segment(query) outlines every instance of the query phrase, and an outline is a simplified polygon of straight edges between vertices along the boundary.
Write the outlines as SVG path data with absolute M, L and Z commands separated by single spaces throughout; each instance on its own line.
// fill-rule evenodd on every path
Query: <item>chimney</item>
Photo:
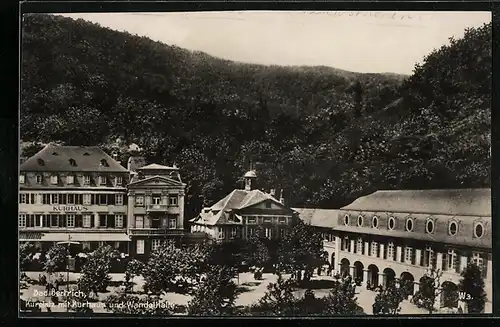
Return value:
M 113 159 L 120 164 L 121 164 L 121 162 L 118 158 L 118 154 L 116 152 L 112 154 Z
M 270 192 L 269 192 L 271 196 L 273 196 L 274 197 L 276 193 L 276 190 L 274 189 L 270 189 Z
M 285 205 L 285 200 L 283 194 L 283 189 L 281 189 L 280 192 L 280 198 L 279 200 L 282 205 Z

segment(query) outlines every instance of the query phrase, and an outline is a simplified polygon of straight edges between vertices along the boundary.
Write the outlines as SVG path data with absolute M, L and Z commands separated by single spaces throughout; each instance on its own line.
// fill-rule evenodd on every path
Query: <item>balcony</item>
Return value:
M 146 212 L 149 213 L 159 213 L 178 214 L 179 212 L 179 207 L 177 206 L 172 206 L 164 204 L 150 204 L 146 206 Z
M 175 229 L 155 228 L 131 228 L 129 231 L 130 235 L 139 236 L 161 235 L 182 235 L 184 234 L 184 230 L 180 229 Z

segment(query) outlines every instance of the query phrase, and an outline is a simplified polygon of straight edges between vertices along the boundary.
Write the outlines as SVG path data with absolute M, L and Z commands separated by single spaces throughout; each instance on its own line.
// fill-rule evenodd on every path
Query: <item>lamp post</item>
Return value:
M 66 268 L 67 272 L 66 287 L 66 306 L 67 310 L 65 311 L 69 312 L 69 283 L 70 263 L 70 256 L 71 258 L 70 251 L 70 245 L 73 244 L 81 244 L 78 242 L 71 241 L 71 236 L 72 235 L 68 234 L 68 241 L 59 242 L 57 243 L 63 245 L 63 244 L 67 245 L 67 249 L 66 264 L 67 262 Z

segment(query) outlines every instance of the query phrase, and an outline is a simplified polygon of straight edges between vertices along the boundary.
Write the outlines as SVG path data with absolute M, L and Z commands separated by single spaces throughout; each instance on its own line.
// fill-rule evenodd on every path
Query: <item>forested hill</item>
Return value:
M 188 214 L 194 214 L 201 204 L 201 195 L 209 205 L 231 191 L 251 160 L 258 163 L 260 188 L 283 188 L 290 205 L 336 207 L 376 189 L 401 188 L 436 188 L 488 186 L 490 173 L 488 152 L 490 143 L 491 25 L 469 31 L 464 38 L 434 52 L 408 77 L 391 74 L 360 74 L 327 67 L 282 67 L 237 63 L 153 41 L 149 39 L 107 29 L 85 21 L 47 15 L 28 15 L 23 21 L 21 134 L 23 141 L 61 141 L 70 145 L 97 144 L 110 148 L 133 142 L 139 144 L 150 161 L 180 166 L 188 189 Z M 118 137 L 124 144 L 114 144 Z

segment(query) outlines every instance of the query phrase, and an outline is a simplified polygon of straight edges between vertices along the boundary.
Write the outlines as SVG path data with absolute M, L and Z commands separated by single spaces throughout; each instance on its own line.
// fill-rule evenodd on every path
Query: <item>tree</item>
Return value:
M 64 270 L 66 265 L 68 252 L 67 251 L 67 247 L 59 244 L 55 244 L 48 250 L 45 256 L 44 271 L 50 274 L 55 272 Z
M 437 298 L 441 293 L 440 287 L 441 285 L 440 279 L 443 273 L 439 269 L 431 268 L 421 279 L 419 291 L 416 292 L 411 301 L 419 307 L 426 309 L 431 314 L 436 311 L 436 305 L 440 305 L 435 302 Z
M 341 315 L 353 315 L 358 314 L 360 310 L 355 295 L 355 285 L 352 281 L 350 276 L 346 278 L 342 279 L 338 276 L 336 276 L 335 283 L 325 300 L 326 301 L 325 308 L 325 314 L 330 316 Z
M 404 298 L 404 292 L 401 286 L 397 287 L 396 283 L 391 283 L 384 289 L 380 289 L 379 293 L 375 298 L 373 306 L 373 314 L 388 314 L 395 315 L 399 313 L 401 309 L 400 305 Z
M 129 293 L 132 292 L 133 288 L 133 281 L 134 277 L 143 275 L 142 274 L 143 270 L 145 266 L 142 262 L 136 259 L 131 259 L 127 264 L 125 274 L 125 293 Z
M 467 305 L 467 309 L 468 313 L 480 313 L 484 312 L 485 304 L 487 297 L 485 290 L 485 285 L 481 269 L 474 262 L 470 262 L 465 269 L 461 273 L 462 278 L 459 283 L 459 290 L 465 294 L 465 301 Z
M 250 266 L 260 267 L 262 268 L 269 262 L 270 258 L 269 251 L 267 247 L 261 240 L 258 234 L 253 234 L 247 241 L 246 246 L 244 250 L 244 255 L 243 253 L 244 261 Z
M 312 226 L 306 224 L 301 220 L 297 220 L 295 224 L 291 230 L 282 241 L 278 250 L 279 261 L 280 269 L 287 271 L 293 272 L 297 281 L 301 281 L 302 270 L 304 272 L 303 281 L 309 281 L 312 276 L 314 269 L 323 264 L 326 258 L 323 249 L 323 242 L 321 235 L 317 234 Z
M 295 281 L 288 279 L 284 279 L 281 273 L 278 271 L 277 278 L 277 282 L 268 284 L 266 293 L 259 301 L 257 305 L 251 309 L 258 314 L 264 315 L 285 316 L 294 316 L 298 311 L 296 298 L 293 293 L 294 289 Z
M 152 292 L 156 294 L 173 290 L 191 292 L 194 286 L 199 282 L 201 274 L 205 271 L 209 257 L 209 248 L 204 244 L 199 244 L 178 248 L 169 243 L 164 243 L 159 248 L 152 252 L 148 261 L 142 270 L 142 274 L 145 280 L 144 290 L 148 292 Z
M 21 245 L 19 250 L 20 262 L 20 266 L 21 270 L 26 270 L 26 269 L 32 261 L 33 256 L 37 251 L 37 250 L 34 244 L 30 242 L 26 242 L 22 244 Z
M 188 305 L 188 313 L 191 315 L 203 315 L 212 316 L 231 315 L 234 311 L 234 304 L 236 296 L 236 284 L 231 280 L 235 274 L 234 268 L 227 266 L 220 266 L 212 265 L 208 267 L 207 273 L 202 276 L 201 281 L 194 291 L 193 298 Z
M 98 248 L 92 253 L 88 255 L 86 263 L 83 266 L 81 270 L 81 275 L 77 282 L 78 289 L 90 295 L 92 292 L 95 296 L 99 292 L 105 292 L 110 281 L 111 281 L 110 272 L 112 261 L 118 259 L 118 253 L 110 246 L 104 246 Z

